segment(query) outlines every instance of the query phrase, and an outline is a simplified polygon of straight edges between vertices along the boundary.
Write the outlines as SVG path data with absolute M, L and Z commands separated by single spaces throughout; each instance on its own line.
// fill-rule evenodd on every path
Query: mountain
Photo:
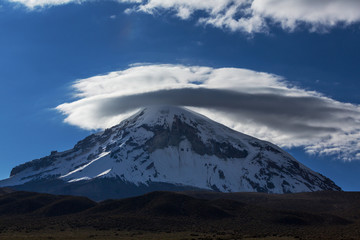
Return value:
M 128 197 L 156 190 L 192 190 L 199 189 L 226 192 L 254 192 L 285 193 L 330 190 L 341 191 L 339 187 L 329 179 L 307 168 L 282 149 L 272 144 L 235 131 L 192 111 L 182 108 L 170 106 L 155 106 L 145 108 L 119 124 L 102 132 L 90 135 L 75 145 L 73 149 L 62 152 L 54 151 L 48 156 L 25 163 L 12 169 L 10 178 L 0 181 L 0 187 L 11 186 L 15 189 L 62 194 L 82 195 L 98 200 L 109 198 Z

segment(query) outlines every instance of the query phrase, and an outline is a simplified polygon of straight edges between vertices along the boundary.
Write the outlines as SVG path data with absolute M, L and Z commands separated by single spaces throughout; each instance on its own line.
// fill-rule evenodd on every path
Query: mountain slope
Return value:
M 137 188 L 142 189 L 141 193 L 154 190 L 159 190 L 167 184 L 166 190 L 171 190 L 171 186 L 181 189 L 189 189 L 194 188 L 228 192 L 254 191 L 276 193 L 300 192 L 324 190 L 342 190 L 329 179 L 307 168 L 277 146 L 232 130 L 201 115 L 183 108 L 164 106 L 155 106 L 143 109 L 131 117 L 123 121 L 119 124 L 102 132 L 92 135 L 77 143 L 73 149 L 63 152 L 52 152 L 50 156 L 28 162 L 14 168 L 11 172 L 11 177 L 0 182 L 0 186 L 17 186 L 21 189 L 49 191 L 43 188 L 51 181 L 57 183 L 59 193 L 76 193 L 79 185 L 95 184 L 106 182 L 105 188 L 110 185 L 120 186 L 124 195 L 129 188 L 135 193 Z M 78 193 L 88 196 L 86 188 Z
M 306 239 L 310 240 L 317 239 L 359 239 L 360 219 L 360 192 L 325 191 L 319 192 L 288 194 L 199 192 L 167 192 L 161 191 L 130 198 L 95 202 L 83 197 L 62 196 L 28 192 L 12 192 L 0 196 L 0 239 L 96 239 L 100 240 L 105 239 L 194 239 L 198 240 L 209 239 L 282 239 Z M 182 235 L 187 232 L 187 236 Z

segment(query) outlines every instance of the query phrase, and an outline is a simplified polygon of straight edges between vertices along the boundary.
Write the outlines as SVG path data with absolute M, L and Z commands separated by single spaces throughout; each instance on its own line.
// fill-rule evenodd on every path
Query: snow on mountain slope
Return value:
M 19 165 L 12 170 L 10 178 L 0 181 L 0 187 L 21 185 L 30 182 L 58 179 L 68 183 L 84 182 L 96 179 L 116 179 L 137 186 L 148 185 L 152 183 L 165 183 L 226 192 L 253 191 L 276 193 L 299 192 L 325 190 L 342 190 L 329 179 L 307 168 L 277 146 L 235 131 L 187 109 L 169 106 L 154 106 L 145 108 L 126 120 L 115 126 L 99 133 L 91 135 L 76 144 L 73 149 L 62 152 L 53 152 L 49 156 Z

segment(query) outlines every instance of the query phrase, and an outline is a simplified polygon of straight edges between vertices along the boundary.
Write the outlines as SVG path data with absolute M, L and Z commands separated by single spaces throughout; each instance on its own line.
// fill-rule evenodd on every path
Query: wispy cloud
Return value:
M 66 4 L 74 2 L 75 3 L 80 3 L 85 1 L 87 0 L 7 0 L 10 2 L 19 3 L 24 5 L 28 8 L 30 9 L 39 8 L 50 6 L 54 6 Z
M 305 90 L 292 86 L 280 76 L 238 68 L 215 68 L 195 66 L 171 65 L 134 65 L 127 69 L 76 81 L 73 85 L 77 99 L 72 102 L 64 103 L 56 108 L 66 116 L 65 122 L 87 129 L 107 128 L 118 123 L 132 112 L 142 107 L 150 105 L 166 104 L 189 107 L 215 120 L 244 133 L 273 142 L 284 147 L 304 146 L 307 152 L 314 154 L 333 154 L 345 160 L 358 159 L 360 154 L 360 106 L 353 104 L 340 102 L 324 96 L 317 92 Z
M 293 31 L 300 25 L 306 25 L 310 31 L 327 30 L 339 24 L 345 25 L 349 25 L 360 21 L 360 0 L 208 0 L 204 1 L 194 0 L 116 0 L 120 3 L 132 4 L 132 6 L 124 12 L 130 14 L 138 12 L 144 12 L 149 14 L 158 15 L 170 12 L 175 16 L 183 20 L 194 18 L 201 24 L 214 26 L 214 27 L 249 33 L 265 32 L 269 32 L 269 26 L 276 25 L 288 30 Z M 72 2 L 80 3 L 91 0 L 9 0 L 7 1 L 20 3 L 31 9 L 41 7 L 65 4 Z
M 356 0 L 253 0 L 251 7 L 253 14 L 261 16 L 263 18 L 269 18 L 276 23 L 280 23 L 282 27 L 293 30 L 300 24 L 305 23 L 314 31 L 332 27 L 338 24 L 348 25 L 354 23 L 359 22 L 360 20 L 360 1 Z

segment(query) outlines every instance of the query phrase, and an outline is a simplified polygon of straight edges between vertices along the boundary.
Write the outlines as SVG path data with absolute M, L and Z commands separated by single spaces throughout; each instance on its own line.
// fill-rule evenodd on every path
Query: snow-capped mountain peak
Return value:
M 14 168 L 11 173 L 11 177 L 0 182 L 0 186 L 13 186 L 28 185 L 33 182 L 44 182 L 55 179 L 68 184 L 92 182 L 105 179 L 125 183 L 130 186 L 145 188 L 157 184 L 166 184 L 227 192 L 250 191 L 256 191 L 278 193 L 326 190 L 341 190 L 331 180 L 307 168 L 283 150 L 272 144 L 235 131 L 188 109 L 171 106 L 154 106 L 145 108 L 119 124 L 102 132 L 92 135 L 77 143 L 72 150 L 61 152 L 52 152 L 50 156 L 28 162 Z

